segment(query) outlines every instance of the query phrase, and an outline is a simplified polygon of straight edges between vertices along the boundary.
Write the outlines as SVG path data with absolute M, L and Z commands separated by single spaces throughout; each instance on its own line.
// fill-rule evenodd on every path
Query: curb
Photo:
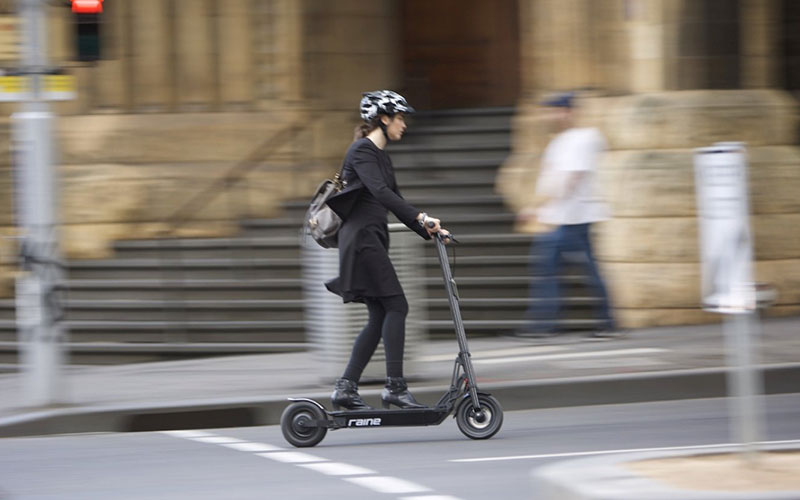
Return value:
M 194 400 L 170 404 L 161 402 L 100 406 L 81 406 L 47 409 L 0 419 L 0 438 L 7 437 L 95 432 L 127 432 L 257 426 L 278 424 L 289 396 L 303 396 L 317 399 L 325 404 L 330 394 L 326 392 L 311 394 L 295 394 L 257 398 Z M 606 404 L 617 404 L 669 400 L 726 397 L 726 368 L 710 368 L 588 377 L 481 384 L 481 390 L 492 393 L 507 411 Z M 764 381 L 765 394 L 797 393 L 800 387 L 800 364 L 760 366 Z M 432 404 L 445 392 L 446 385 L 420 387 L 413 391 L 419 400 Z M 367 402 L 377 405 L 380 389 L 361 392 Z
M 645 499 L 660 500 L 787 500 L 800 498 L 800 491 L 708 491 L 673 488 L 666 484 L 640 476 L 627 469 L 623 464 L 643 460 L 665 458 L 695 456 L 735 452 L 737 446 L 729 446 L 712 451 L 706 450 L 657 451 L 635 452 L 563 461 L 533 469 L 531 476 L 534 498 L 545 500 L 633 500 Z M 762 446 L 763 451 L 786 451 L 799 449 L 796 444 L 774 444 Z

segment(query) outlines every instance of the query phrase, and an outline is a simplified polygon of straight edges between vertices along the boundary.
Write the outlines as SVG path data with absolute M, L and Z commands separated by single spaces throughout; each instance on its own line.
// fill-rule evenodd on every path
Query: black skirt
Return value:
M 388 254 L 389 248 L 389 236 L 387 227 L 378 225 L 361 226 L 345 224 L 340 230 L 339 249 L 340 273 L 339 277 L 326 283 L 328 290 L 341 296 L 344 302 L 363 302 L 365 297 L 383 297 L 403 294 L 403 290 Z

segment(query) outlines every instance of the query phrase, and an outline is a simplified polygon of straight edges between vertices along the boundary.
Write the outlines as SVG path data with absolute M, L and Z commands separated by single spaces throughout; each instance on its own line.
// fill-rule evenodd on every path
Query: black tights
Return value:
M 369 315 L 367 323 L 355 341 L 350 359 L 342 378 L 358 382 L 364 369 L 375 351 L 380 340 L 383 339 L 386 361 L 386 371 L 387 377 L 403 377 L 404 340 L 405 336 L 405 322 L 408 311 L 408 304 L 404 295 L 393 295 L 395 296 L 367 298 L 365 300 Z

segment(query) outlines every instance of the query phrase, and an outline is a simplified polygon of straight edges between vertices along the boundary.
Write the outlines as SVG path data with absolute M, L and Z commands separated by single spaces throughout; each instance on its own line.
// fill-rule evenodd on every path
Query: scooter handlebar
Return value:
M 441 234 L 443 233 L 439 232 L 438 231 L 435 235 L 438 239 L 443 241 L 446 240 L 450 240 L 454 242 L 457 242 L 452 233 L 449 233 L 446 237 Z M 436 224 L 432 221 L 428 221 L 425 225 L 429 228 L 434 228 Z

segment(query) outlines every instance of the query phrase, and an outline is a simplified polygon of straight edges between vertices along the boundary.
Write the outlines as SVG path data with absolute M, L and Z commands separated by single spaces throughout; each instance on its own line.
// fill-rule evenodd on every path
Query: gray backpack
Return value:
M 334 176 L 333 180 L 327 179 L 320 184 L 312 198 L 311 202 L 304 219 L 304 233 L 311 236 L 322 248 L 338 248 L 338 232 L 343 220 L 327 204 L 328 199 L 340 192 L 343 187 L 340 177 L 341 171 Z

